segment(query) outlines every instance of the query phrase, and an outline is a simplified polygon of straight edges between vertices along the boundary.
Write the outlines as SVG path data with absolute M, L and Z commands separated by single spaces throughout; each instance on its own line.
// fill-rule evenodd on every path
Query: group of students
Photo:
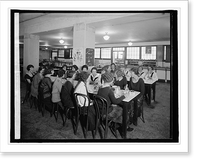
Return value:
M 40 66 L 36 75 L 33 71 L 35 66 L 31 65 L 27 65 L 27 72 L 25 76 L 27 87 L 28 94 L 26 95 L 34 97 L 37 102 L 43 102 L 48 109 L 48 110 L 52 111 L 53 103 L 57 103 L 61 109 L 74 107 L 75 105 L 74 93 L 80 93 L 85 95 L 89 95 L 87 87 L 89 84 L 96 85 L 99 87 L 97 95 L 98 95 L 106 99 L 108 104 L 108 115 L 109 119 L 119 124 L 119 128 L 122 123 L 122 114 L 123 110 L 122 105 L 122 100 L 129 95 L 126 93 L 117 98 L 115 96 L 112 86 L 115 85 L 120 87 L 120 89 L 125 89 L 134 90 L 140 92 L 140 95 L 138 99 L 139 104 L 143 99 L 145 92 L 144 78 L 157 78 L 156 72 L 152 70 L 152 68 L 148 66 L 148 72 L 144 72 L 141 67 L 135 67 L 129 70 L 124 67 L 117 68 L 115 64 L 113 63 L 110 65 L 105 66 L 101 69 L 101 73 L 97 73 L 97 68 L 93 67 L 89 73 L 88 65 L 83 65 L 80 71 L 76 65 L 73 65 L 71 70 L 67 70 L 67 66 L 63 66 L 57 73 L 57 75 L 55 78 L 53 68 L 45 68 L 42 66 Z M 86 106 L 90 106 L 88 114 L 89 116 L 89 130 L 93 130 L 95 126 L 95 112 L 94 107 L 92 102 L 87 102 Z M 134 123 L 133 117 L 134 113 L 133 107 L 131 105 L 129 115 L 129 125 Z M 80 97 L 78 100 L 80 106 L 84 105 L 84 100 Z M 128 131 L 132 131 L 134 129 L 129 126 L 127 128 Z

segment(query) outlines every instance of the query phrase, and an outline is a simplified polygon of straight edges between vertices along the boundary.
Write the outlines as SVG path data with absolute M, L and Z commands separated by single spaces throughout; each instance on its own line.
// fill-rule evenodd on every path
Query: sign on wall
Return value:
M 83 65 L 84 61 L 83 60 L 83 48 L 75 48 L 73 51 L 73 64 L 78 65 L 76 66 L 80 66 Z
M 90 48 L 86 48 L 86 65 L 90 66 L 94 66 L 94 49 Z

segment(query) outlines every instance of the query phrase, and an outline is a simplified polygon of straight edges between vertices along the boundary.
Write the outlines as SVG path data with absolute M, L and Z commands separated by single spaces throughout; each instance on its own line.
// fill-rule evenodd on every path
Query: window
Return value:
M 113 51 L 124 51 L 124 47 L 120 47 L 118 48 L 113 48 Z
M 100 48 L 95 48 L 95 58 L 100 58 Z
M 127 47 L 127 59 L 139 59 L 140 57 L 140 47 Z
M 54 57 L 57 57 L 57 51 L 55 52 L 56 51 L 52 51 L 52 60 L 54 60 Z
M 59 57 L 63 57 L 64 59 L 64 50 L 59 50 Z
M 102 48 L 101 51 L 101 58 L 111 59 L 111 48 Z
M 148 46 L 146 47 L 142 47 L 141 59 L 146 60 L 156 60 L 156 46 Z

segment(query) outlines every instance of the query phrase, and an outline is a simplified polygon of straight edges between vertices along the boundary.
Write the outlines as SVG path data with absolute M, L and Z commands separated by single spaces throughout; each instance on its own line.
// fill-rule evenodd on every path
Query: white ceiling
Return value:
M 95 29 L 95 44 L 97 45 L 106 44 L 110 44 L 125 43 L 129 41 L 135 42 L 166 41 L 170 40 L 170 13 L 135 13 L 135 14 L 119 18 L 87 24 Z M 62 38 L 65 40 L 65 44 L 72 47 L 73 41 L 73 27 L 68 27 L 68 28 L 45 32 L 35 34 L 40 36 L 40 46 L 46 46 L 54 48 L 61 48 L 64 46 L 59 43 L 59 39 Z M 44 16 L 48 13 L 42 13 L 26 14 L 24 13 L 20 15 L 20 22 L 28 21 L 34 19 L 38 19 L 36 18 Z M 104 32 L 108 32 L 110 38 L 107 42 L 103 38 Z M 54 16 L 58 15 L 60 16 L 61 14 L 54 13 L 53 15 L 51 14 L 48 16 Z M 76 14 L 70 14 L 71 17 L 76 16 Z M 61 16 L 69 15 L 67 12 Z

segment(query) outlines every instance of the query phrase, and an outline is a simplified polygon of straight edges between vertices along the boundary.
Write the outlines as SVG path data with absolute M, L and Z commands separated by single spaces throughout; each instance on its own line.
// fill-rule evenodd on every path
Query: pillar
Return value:
M 39 36 L 28 34 L 24 36 L 24 45 L 23 62 L 23 75 L 25 75 L 27 66 L 28 65 L 30 64 L 34 66 L 34 71 L 37 71 L 39 66 Z
M 73 30 L 73 64 L 77 65 L 80 68 L 82 65 L 87 64 L 86 59 L 86 48 L 88 51 L 88 48 L 93 49 L 94 51 L 95 47 L 95 32 L 94 28 L 90 27 L 84 23 L 78 23 L 80 24 L 75 24 Z M 94 60 L 94 54 L 93 56 L 92 54 L 93 58 L 93 59 L 90 60 Z M 94 65 L 93 63 L 92 65 Z

